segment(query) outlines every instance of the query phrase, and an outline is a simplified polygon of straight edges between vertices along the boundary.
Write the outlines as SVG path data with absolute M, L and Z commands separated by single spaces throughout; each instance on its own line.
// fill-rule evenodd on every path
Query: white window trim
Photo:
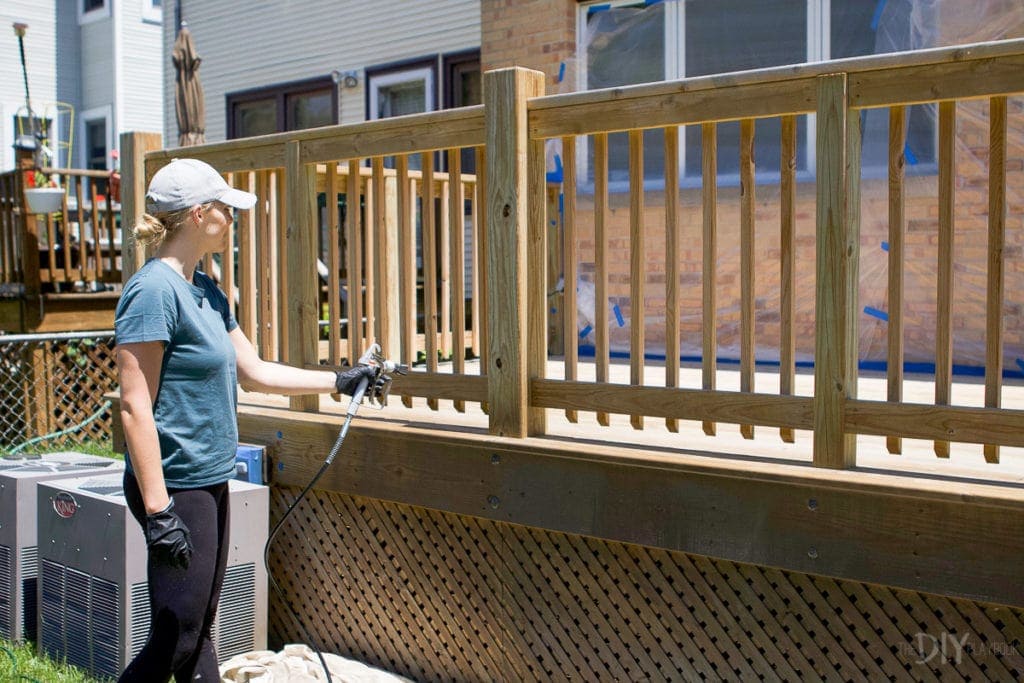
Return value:
M 88 152 L 86 148 L 86 133 L 88 125 L 103 119 L 105 126 L 106 164 L 108 169 L 113 168 L 112 164 L 113 138 L 112 130 L 113 108 L 111 104 L 103 106 L 83 111 L 79 118 L 80 122 L 76 134 L 80 140 L 78 158 L 80 168 L 86 168 L 88 160 Z
M 103 5 L 100 7 L 87 12 L 83 12 L 83 0 L 75 0 L 76 4 L 78 20 L 79 25 L 83 25 L 111 17 L 111 5 L 114 0 L 103 0 Z
M 412 69 L 389 72 L 379 75 L 370 74 L 368 86 L 370 90 L 370 119 L 378 118 L 377 114 L 378 108 L 378 92 L 380 88 L 401 83 L 420 81 L 424 81 L 425 103 L 425 112 L 436 111 L 436 98 L 433 69 L 429 67 L 421 67 Z
M 154 0 L 142 0 L 142 20 L 147 23 L 162 24 L 163 20 L 163 8 L 154 4 Z

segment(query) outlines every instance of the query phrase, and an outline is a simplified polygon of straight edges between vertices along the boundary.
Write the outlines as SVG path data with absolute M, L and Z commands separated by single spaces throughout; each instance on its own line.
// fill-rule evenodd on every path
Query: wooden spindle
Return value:
M 594 137 L 594 193 L 595 235 L 594 243 L 595 253 L 595 284 L 594 311 L 595 359 L 596 381 L 600 384 L 608 383 L 609 377 L 609 333 L 608 262 L 607 227 L 609 217 L 608 196 L 608 141 L 606 133 L 596 133 Z M 607 426 L 611 423 L 609 414 L 605 412 L 597 412 L 597 420 L 600 425 Z
M 1006 204 L 1007 103 L 1006 96 L 990 98 L 989 180 L 988 260 L 986 315 L 985 408 L 999 408 L 1001 404 L 1003 349 L 1004 248 L 1005 244 Z M 1000 458 L 1000 446 L 993 444 L 984 444 L 984 459 L 990 463 L 998 463 Z
M 563 270 L 564 292 L 563 301 L 564 317 L 564 377 L 567 382 L 575 381 L 578 376 L 578 322 L 577 304 L 578 254 L 576 216 L 576 186 L 577 182 L 576 161 L 576 138 L 572 136 L 562 137 L 563 183 L 562 187 L 563 199 Z M 565 409 L 566 419 L 573 423 L 578 421 L 577 411 L 573 409 Z
M 708 392 L 716 388 L 717 320 L 716 286 L 717 272 L 717 131 L 715 123 L 705 123 L 700 125 L 702 130 L 702 243 L 703 247 L 702 264 L 703 275 L 702 282 L 702 389 Z M 716 434 L 715 422 L 704 420 L 702 426 L 705 434 L 711 436 Z
M 411 367 L 417 361 L 417 343 L 416 288 L 417 284 L 415 224 L 415 195 L 411 190 L 407 156 L 401 155 L 396 158 L 396 166 L 398 213 L 400 287 L 399 300 L 400 334 L 400 355 L 402 362 Z M 402 403 L 407 407 L 412 407 L 412 396 L 402 395 Z
M 936 308 L 935 367 L 935 405 L 949 405 L 951 399 L 953 342 L 952 337 L 953 287 L 954 203 L 956 174 L 955 161 L 956 101 L 948 100 L 939 103 L 939 153 L 938 206 L 939 210 Z M 938 440 L 934 442 L 934 452 L 939 457 L 948 458 L 950 454 L 950 442 Z
M 634 386 L 642 386 L 644 382 L 645 323 L 645 290 L 646 270 L 645 257 L 644 192 L 643 132 L 639 130 L 631 130 L 628 135 L 629 147 L 630 225 L 630 325 L 630 383 Z M 644 423 L 643 414 L 632 414 L 629 419 L 633 429 L 643 429 Z
M 327 280 L 328 358 L 331 365 L 339 366 L 341 359 L 341 279 L 340 275 L 342 270 L 341 238 L 338 201 L 340 190 L 340 185 L 337 163 L 332 161 L 327 164 L 326 185 L 326 215 L 327 263 L 328 275 Z
M 421 192 L 422 204 L 421 213 L 423 266 L 424 272 L 423 287 L 425 322 L 425 347 L 427 371 L 435 374 L 438 369 L 438 315 L 437 294 L 438 286 L 437 279 L 438 275 L 435 211 L 434 154 L 430 152 L 421 154 L 422 164 L 422 173 Z M 428 397 L 427 404 L 431 410 L 438 410 L 438 399 Z
M 452 346 L 453 372 L 457 375 L 465 375 L 465 287 L 464 276 L 465 272 L 464 253 L 465 248 L 464 207 L 465 197 L 461 166 L 461 149 L 450 149 L 447 154 L 449 174 L 450 200 L 448 204 L 449 214 L 449 224 L 451 229 L 450 254 L 452 309 L 452 324 L 455 342 Z M 454 409 L 458 412 L 465 412 L 465 402 L 457 399 L 454 403 Z
M 754 119 L 745 119 L 740 122 L 740 283 L 740 376 L 741 392 L 750 393 L 755 390 L 754 326 L 755 320 L 754 299 L 755 277 L 754 252 L 755 196 Z M 754 425 L 740 424 L 741 435 L 747 439 L 754 439 Z
M 355 365 L 362 353 L 364 347 L 362 331 L 363 329 L 361 244 L 359 164 L 358 160 L 349 160 L 347 169 L 345 226 L 347 275 L 347 304 L 349 364 Z
M 794 326 L 795 284 L 796 280 L 794 267 L 795 253 L 797 135 L 797 120 L 795 116 L 784 116 L 781 120 L 780 163 L 780 366 L 780 395 L 791 395 L 795 394 L 795 339 Z M 794 429 L 782 426 L 779 433 L 782 441 L 792 444 L 795 440 Z
M 889 116 L 888 161 L 888 311 L 887 338 L 887 401 L 894 403 L 902 403 L 903 389 L 904 339 L 904 246 L 905 224 L 905 188 L 906 109 L 903 105 L 890 108 Z M 889 453 L 899 455 L 902 451 L 902 439 L 897 436 L 888 436 L 886 442 Z

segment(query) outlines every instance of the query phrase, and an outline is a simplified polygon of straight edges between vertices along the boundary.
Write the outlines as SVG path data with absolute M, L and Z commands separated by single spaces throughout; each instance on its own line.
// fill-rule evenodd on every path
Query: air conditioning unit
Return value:
M 42 481 L 124 470 L 122 461 L 74 452 L 57 452 L 38 456 L 19 458 L 0 458 L 0 637 L 11 641 L 36 640 L 37 608 L 37 534 L 36 485 Z
M 65 480 L 40 485 L 37 498 L 39 544 L 39 652 L 87 670 L 95 677 L 116 677 L 146 643 L 150 624 L 145 543 L 142 531 L 127 507 L 120 477 L 100 476 Z M 228 563 L 213 631 L 214 643 L 221 662 L 232 656 L 266 648 L 267 578 L 262 552 L 268 536 L 269 496 L 267 487 L 234 479 L 229 482 L 230 506 L 230 543 Z

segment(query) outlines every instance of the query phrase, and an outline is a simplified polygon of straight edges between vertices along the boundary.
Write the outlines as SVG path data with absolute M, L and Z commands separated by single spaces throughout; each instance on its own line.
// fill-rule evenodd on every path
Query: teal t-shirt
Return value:
M 159 341 L 164 343 L 164 353 L 154 411 L 166 484 L 169 488 L 192 488 L 221 483 L 233 478 L 237 439 L 237 389 L 236 356 L 228 333 L 237 326 L 225 296 L 209 277 L 197 271 L 192 285 L 168 265 L 157 259 L 151 259 L 126 282 L 115 312 L 115 335 L 117 344 Z M 130 452 L 125 462 L 128 470 L 132 470 Z

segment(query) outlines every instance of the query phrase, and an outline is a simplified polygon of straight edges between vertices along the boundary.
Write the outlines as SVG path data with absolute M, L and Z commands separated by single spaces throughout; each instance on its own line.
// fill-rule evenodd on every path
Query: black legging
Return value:
M 187 570 L 160 565 L 149 558 L 147 575 L 151 610 L 151 628 L 146 644 L 120 677 L 119 682 L 164 683 L 173 675 L 176 681 L 220 681 L 211 631 L 227 563 L 229 518 L 228 485 L 224 483 L 197 489 L 167 489 L 174 501 L 174 509 L 190 531 L 193 548 L 190 565 Z M 124 489 L 127 503 L 134 517 L 142 524 L 145 517 L 145 509 L 136 479 L 127 471 L 124 476 Z

